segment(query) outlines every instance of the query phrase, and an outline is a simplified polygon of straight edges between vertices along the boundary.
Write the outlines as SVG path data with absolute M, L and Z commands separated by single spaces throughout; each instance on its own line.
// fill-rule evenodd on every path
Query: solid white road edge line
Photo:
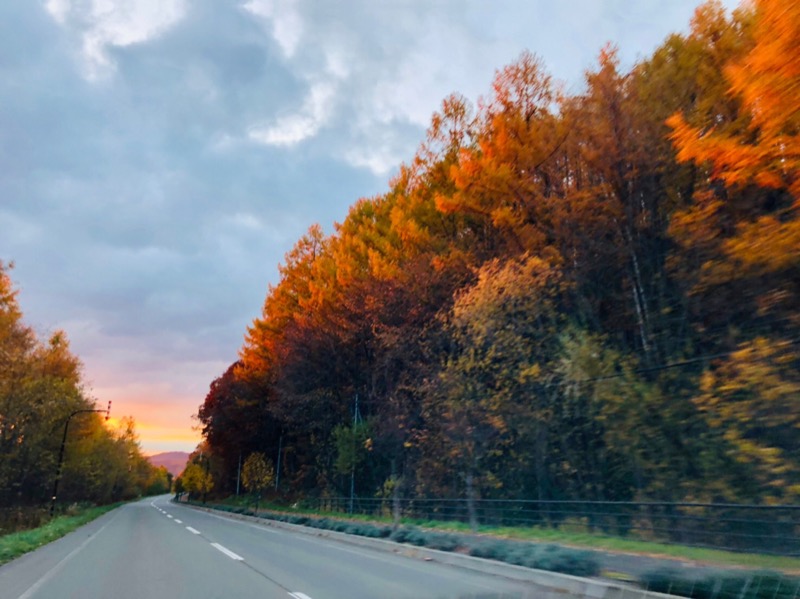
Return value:
M 296 599 L 311 599 L 309 596 L 301 592 L 290 592 L 289 594 L 290 596 L 295 598 Z
M 230 558 L 237 561 L 243 561 L 244 558 L 229 550 L 223 546 L 217 543 L 211 543 L 211 545 L 221 552 L 228 556 Z
M 37 591 L 66 565 L 66 563 L 84 548 L 108 526 L 117 517 L 120 512 L 117 512 L 111 519 L 98 530 L 90 536 L 82 543 L 68 554 L 60 561 L 48 572 L 22 594 L 17 599 L 29 599 L 34 596 Z
M 201 532 L 195 529 L 190 526 L 187 526 L 186 529 L 190 532 L 194 534 L 199 535 L 200 533 Z

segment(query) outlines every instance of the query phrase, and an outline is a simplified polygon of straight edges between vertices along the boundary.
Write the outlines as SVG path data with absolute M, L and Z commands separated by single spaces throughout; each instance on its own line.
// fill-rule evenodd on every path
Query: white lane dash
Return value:
M 217 543 L 211 543 L 212 546 L 229 557 L 234 560 L 240 561 L 244 561 L 244 558 L 233 552 L 229 550 L 223 546 Z
M 201 532 L 197 530 L 192 527 L 188 526 L 185 528 L 190 532 L 194 534 L 199 535 L 200 533 Z
M 168 514 L 167 513 L 167 517 L 171 519 L 173 518 L 173 516 Z
M 311 599 L 309 596 L 301 592 L 289 592 L 290 596 L 296 599 Z
M 182 521 L 178 519 L 174 519 L 174 522 L 180 524 L 182 524 Z

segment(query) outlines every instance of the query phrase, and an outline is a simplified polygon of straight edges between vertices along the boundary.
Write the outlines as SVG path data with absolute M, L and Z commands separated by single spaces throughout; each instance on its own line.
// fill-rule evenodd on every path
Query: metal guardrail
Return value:
M 492 527 L 513 526 L 528 526 L 600 534 L 651 541 L 742 552 L 750 552 L 800 557 L 800 505 L 767 506 L 763 505 L 699 503 L 530 500 L 506 500 L 484 499 L 473 502 L 479 525 Z M 470 522 L 467 499 L 427 498 L 404 498 L 400 500 L 400 517 L 421 521 L 432 520 Z M 305 499 L 300 505 L 305 508 L 327 512 L 392 517 L 393 499 L 354 497 L 345 497 Z

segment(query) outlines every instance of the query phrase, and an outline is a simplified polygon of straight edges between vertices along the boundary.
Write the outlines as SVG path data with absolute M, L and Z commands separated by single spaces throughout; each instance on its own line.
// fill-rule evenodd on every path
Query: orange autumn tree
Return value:
M 729 93 L 741 101 L 742 111 L 750 118 L 747 127 L 735 133 L 722 133 L 713 128 L 705 129 L 690 125 L 679 112 L 668 119 L 679 160 L 711 164 L 714 176 L 720 178 L 728 187 L 737 188 L 754 184 L 764 188 L 788 191 L 792 199 L 780 204 L 779 208 L 748 222 L 740 223 L 736 234 L 725 242 L 724 251 L 733 260 L 757 271 L 766 272 L 795 267 L 800 256 L 800 134 L 800 4 L 783 0 L 758 0 L 755 5 L 754 46 L 744 57 L 729 64 L 725 71 L 729 84 Z
M 729 97 L 740 103 L 736 122 L 720 117 L 702 126 L 690 124 L 681 112 L 667 119 L 678 160 L 710 167 L 708 185 L 696 192 L 694 206 L 675 215 L 670 228 L 675 240 L 691 255 L 702 255 L 691 295 L 728 299 L 705 312 L 728 330 L 724 337 L 737 341 L 735 349 L 705 372 L 694 402 L 712 429 L 717 430 L 728 445 L 727 454 L 742 472 L 751 472 L 761 494 L 772 501 L 795 500 L 800 492 L 796 465 L 800 443 L 797 424 L 800 414 L 796 406 L 798 353 L 796 335 L 799 326 L 797 274 L 800 267 L 800 4 L 778 0 L 756 0 L 751 47 L 724 67 Z
M 295 495 L 348 492 L 350 480 L 344 432 L 351 431 L 356 399 L 370 445 L 354 475 L 357 495 L 401 498 L 405 494 L 496 498 L 537 497 L 545 499 L 784 500 L 795 493 L 800 457 L 794 426 L 763 415 L 762 407 L 792 410 L 797 384 L 796 329 L 777 328 L 798 314 L 800 288 L 789 249 L 779 249 L 780 235 L 765 235 L 757 251 L 742 253 L 766 224 L 782 227 L 794 219 L 789 181 L 766 188 L 754 177 L 729 180 L 732 165 L 709 155 L 710 144 L 728 142 L 749 152 L 772 135 L 795 135 L 794 128 L 761 126 L 726 64 L 743 65 L 755 51 L 753 7 L 730 14 L 718 0 L 711 0 L 697 10 L 689 33 L 670 36 L 651 58 L 624 70 L 609 44 L 577 95 L 568 94 L 530 52 L 497 72 L 492 88 L 475 106 L 457 93 L 444 99 L 418 151 L 377 196 L 359 199 L 329 236 L 315 226 L 292 248 L 247 336 L 241 362 L 213 384 L 199 417 L 216 459 L 226 464 L 214 492 L 234 489 L 240 454 L 261 451 L 281 464 L 281 490 Z M 685 149 L 668 136 L 683 127 Z
M 475 143 L 460 149 L 457 163 L 451 167 L 450 175 L 455 187 L 452 193 L 436 195 L 436 207 L 445 214 L 462 213 L 484 221 L 494 229 L 489 244 L 492 254 L 535 252 L 549 252 L 547 231 L 540 221 L 545 219 L 546 200 L 560 189 L 561 178 L 552 170 L 556 162 L 552 158 L 562 147 L 564 136 L 555 113 L 556 87 L 540 59 L 525 51 L 517 61 L 496 73 L 491 97 L 479 103 L 479 115 L 473 127 Z

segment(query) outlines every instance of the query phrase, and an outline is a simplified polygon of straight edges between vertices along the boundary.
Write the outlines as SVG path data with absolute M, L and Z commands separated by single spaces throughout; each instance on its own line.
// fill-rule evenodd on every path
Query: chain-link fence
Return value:
M 800 556 L 800 505 L 771 506 L 735 504 L 648 502 L 500 500 L 484 499 L 475 501 L 472 507 L 478 523 L 483 526 L 518 526 L 552 528 L 572 532 L 596 533 L 643 540 L 745 552 Z M 470 521 L 470 506 L 466 499 L 401 498 L 398 505 L 401 517 L 414 520 Z M 302 507 L 321 511 L 391 517 L 393 513 L 392 498 L 332 497 L 304 500 Z

